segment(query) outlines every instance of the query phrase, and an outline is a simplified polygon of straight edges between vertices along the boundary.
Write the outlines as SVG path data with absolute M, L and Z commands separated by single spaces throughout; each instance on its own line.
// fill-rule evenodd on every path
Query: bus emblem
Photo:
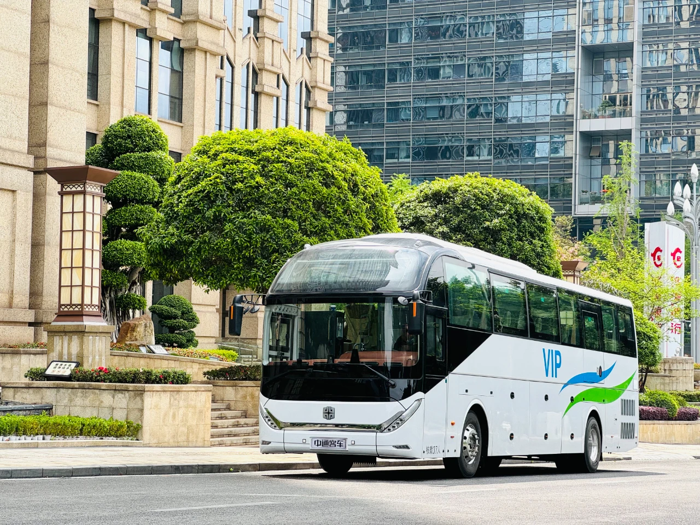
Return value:
M 332 406 L 328 406 L 323 408 L 323 418 L 327 420 L 331 420 L 335 418 L 335 410 Z

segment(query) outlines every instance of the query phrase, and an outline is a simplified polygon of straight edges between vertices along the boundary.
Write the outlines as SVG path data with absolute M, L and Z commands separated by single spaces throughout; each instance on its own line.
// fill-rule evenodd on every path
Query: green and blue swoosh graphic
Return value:
M 616 363 L 614 363 L 611 367 L 604 371 L 600 377 L 597 372 L 586 372 L 575 376 L 568 380 L 561 388 L 560 393 L 568 386 L 573 385 L 571 384 L 586 383 L 593 384 L 602 382 L 604 380 L 608 377 L 614 368 Z
M 620 398 L 632 381 L 636 373 L 636 370 L 629 378 L 620 384 L 611 388 L 597 387 L 588 389 L 581 392 L 572 399 L 563 415 L 565 415 L 575 405 L 582 402 L 588 402 L 602 404 L 608 404 L 613 402 Z

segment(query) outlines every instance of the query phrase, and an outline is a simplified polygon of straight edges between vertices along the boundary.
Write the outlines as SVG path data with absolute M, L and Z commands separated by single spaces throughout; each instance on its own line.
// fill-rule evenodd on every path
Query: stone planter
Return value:
M 206 371 L 219 368 L 226 368 L 235 364 L 224 362 L 165 355 L 134 353 L 136 352 L 111 351 L 111 357 L 110 359 L 111 367 L 120 368 L 172 369 L 185 371 L 191 375 L 193 381 L 202 381 L 205 379 L 203 373 Z
M 700 421 L 640 421 L 639 426 L 639 442 L 666 444 L 691 444 L 696 445 L 700 444 Z
M 696 382 L 700 382 L 700 369 L 694 369 L 694 381 Z
M 143 426 L 138 437 L 146 446 L 177 447 L 205 447 L 210 446 L 212 386 L 204 384 L 176 385 L 154 385 L 54 382 L 17 382 L 3 384 L 3 397 L 26 403 L 49 403 L 54 405 L 53 415 L 94 416 L 119 420 L 130 420 Z
M 0 348 L 0 386 L 7 382 L 30 381 L 23 376 L 29 368 L 40 367 L 45 367 L 48 365 L 47 358 L 47 349 L 34 348 L 32 349 L 20 349 Z

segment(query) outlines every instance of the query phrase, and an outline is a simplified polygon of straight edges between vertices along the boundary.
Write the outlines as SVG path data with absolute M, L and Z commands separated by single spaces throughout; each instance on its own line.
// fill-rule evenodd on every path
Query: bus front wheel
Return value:
M 602 442 L 600 426 L 594 417 L 589 417 L 586 426 L 584 437 L 584 454 L 565 455 L 556 461 L 557 468 L 565 472 L 593 473 L 597 471 L 601 459 L 602 451 Z
M 482 457 L 483 445 L 483 435 L 480 423 L 478 418 L 474 413 L 470 412 L 467 416 L 463 429 L 460 455 L 456 458 L 444 458 L 443 462 L 449 474 L 457 477 L 470 478 L 475 476 L 478 470 Z
M 325 472 L 334 477 L 339 477 L 345 475 L 353 465 L 354 459 L 350 456 L 327 454 L 316 454 L 321 467 Z

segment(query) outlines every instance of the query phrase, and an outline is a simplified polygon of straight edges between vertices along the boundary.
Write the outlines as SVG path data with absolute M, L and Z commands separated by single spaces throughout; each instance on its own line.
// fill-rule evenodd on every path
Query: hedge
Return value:
M 119 171 L 131 171 L 146 174 L 154 178 L 160 184 L 165 183 L 172 174 L 175 164 L 174 160 L 166 153 L 161 151 L 127 153 L 120 156 L 112 163 L 112 169 Z
M 651 390 L 647 390 L 644 394 L 640 394 L 639 401 L 640 406 L 659 407 L 667 409 L 670 418 L 674 418 L 679 408 L 679 404 L 674 396 L 667 392 Z
M 103 250 L 103 264 L 108 269 L 117 269 L 123 266 L 134 266 L 136 267 L 143 266 L 145 262 L 145 249 L 142 242 L 120 239 L 108 243 Z
M 700 410 L 696 408 L 686 407 L 680 407 L 674 420 L 683 421 L 697 421 L 700 414 Z
M 129 368 L 122 369 L 116 368 L 99 367 L 94 369 L 77 368 L 72 371 L 70 380 L 74 382 L 90 382 L 136 384 L 187 384 L 191 383 L 191 376 L 182 370 L 160 370 Z M 47 368 L 39 367 L 37 368 L 32 368 L 25 373 L 25 377 L 33 381 L 47 381 L 42 375 Z
M 203 375 L 210 380 L 248 381 L 260 381 L 262 374 L 262 369 L 261 365 L 237 365 L 235 366 L 205 371 Z
M 670 393 L 673 395 L 685 399 L 685 401 L 690 402 L 700 402 L 700 390 L 696 390 L 694 391 L 675 391 Z
M 124 171 L 105 186 L 105 197 L 112 206 L 122 206 L 133 203 L 144 204 L 155 204 L 159 201 L 161 194 L 161 190 L 158 184 L 153 178 L 148 175 L 136 172 Z
M 210 359 L 211 357 L 215 357 L 224 362 L 235 362 L 238 358 L 238 352 L 227 350 L 204 350 L 198 349 L 176 348 L 169 348 L 168 351 L 170 355 L 182 357 L 202 359 Z
M 107 213 L 105 218 L 110 228 L 138 229 L 139 227 L 147 225 L 155 220 L 157 212 L 153 206 L 145 204 L 133 204 L 122 207 L 110 209 Z
M 639 409 L 639 420 L 666 421 L 697 421 L 700 414 L 700 409 L 685 407 L 680 407 L 677 412 L 675 417 L 670 417 L 667 409 L 662 407 L 640 406 Z
M 94 417 L 58 416 L 50 416 L 46 415 L 32 416 L 5 415 L 0 418 L 0 436 L 6 436 L 17 435 L 22 436 L 45 435 L 68 437 L 87 436 L 94 437 L 136 438 L 142 426 L 131 421 L 119 421 Z
M 146 116 L 135 115 L 122 118 L 105 129 L 101 142 L 105 156 L 111 163 L 121 156 L 128 153 L 158 151 L 168 154 L 168 137 L 161 129 L 159 125 Z

